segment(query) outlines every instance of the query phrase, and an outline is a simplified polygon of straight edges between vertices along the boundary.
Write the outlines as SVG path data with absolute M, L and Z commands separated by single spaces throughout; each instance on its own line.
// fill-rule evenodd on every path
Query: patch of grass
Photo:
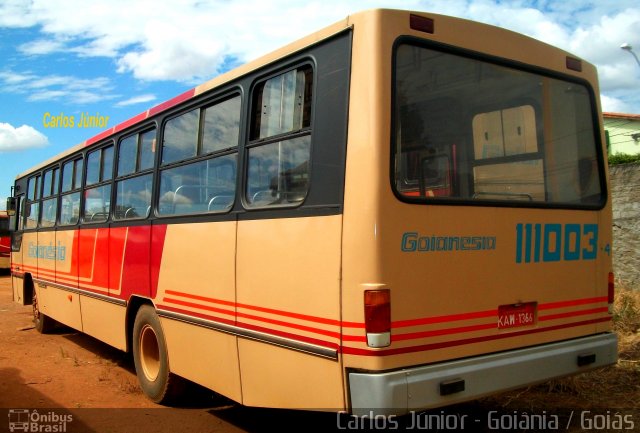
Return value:
M 608 156 L 608 161 L 609 165 L 615 165 L 620 164 L 640 162 L 640 154 L 635 155 L 631 155 L 622 153 L 616 153 Z
M 640 327 L 640 292 L 624 289 L 617 291 L 614 307 L 613 321 L 615 330 L 621 334 L 629 334 L 637 332 Z

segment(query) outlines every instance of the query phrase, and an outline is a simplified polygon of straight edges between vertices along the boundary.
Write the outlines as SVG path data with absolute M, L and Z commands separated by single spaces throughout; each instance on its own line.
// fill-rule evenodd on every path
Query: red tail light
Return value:
M 612 309 L 614 301 L 615 295 L 615 289 L 614 274 L 613 272 L 609 272 L 608 277 L 608 301 L 610 313 L 612 313 Z
M 367 337 L 367 344 L 371 347 L 387 347 L 390 343 L 391 320 L 390 295 L 389 289 L 382 289 L 380 290 L 368 290 L 364 292 L 365 320 L 365 326 Z

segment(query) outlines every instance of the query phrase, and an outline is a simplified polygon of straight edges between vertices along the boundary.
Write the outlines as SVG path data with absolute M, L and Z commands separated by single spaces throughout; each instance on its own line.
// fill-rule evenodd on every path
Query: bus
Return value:
M 11 236 L 9 229 L 9 218 L 6 211 L 0 211 L 0 271 L 7 272 L 10 268 Z
M 15 301 L 33 305 L 36 328 L 46 333 L 57 321 L 132 354 L 141 389 L 155 403 L 178 401 L 186 378 L 246 406 L 390 415 L 443 406 L 612 364 L 617 360 L 616 336 L 612 331 L 613 280 L 611 254 L 612 218 L 596 68 L 583 59 L 525 36 L 496 27 L 438 14 L 391 10 L 369 10 L 354 15 L 162 103 L 17 176 L 8 207 L 13 215 L 12 281 Z

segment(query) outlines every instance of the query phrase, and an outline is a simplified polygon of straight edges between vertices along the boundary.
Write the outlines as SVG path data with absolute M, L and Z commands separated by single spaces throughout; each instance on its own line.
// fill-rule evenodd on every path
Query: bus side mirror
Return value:
M 17 198 L 13 197 L 9 197 L 7 198 L 6 207 L 7 215 L 10 216 L 15 216 L 17 209 L 18 202 Z

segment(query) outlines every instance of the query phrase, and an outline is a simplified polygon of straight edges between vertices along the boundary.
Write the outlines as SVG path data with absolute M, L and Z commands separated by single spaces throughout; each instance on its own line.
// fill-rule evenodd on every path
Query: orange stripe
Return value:
M 298 319 L 329 325 L 356 328 L 364 328 L 364 323 L 350 322 L 342 322 L 338 320 L 331 319 L 297 313 L 257 306 L 218 299 L 180 292 L 167 289 L 166 294 L 179 296 L 202 301 L 252 310 Z
M 548 327 L 525 330 L 517 332 L 469 338 L 458 340 L 452 340 L 441 342 L 399 348 L 375 350 L 374 349 L 358 348 L 342 346 L 340 351 L 344 354 L 362 356 L 391 356 L 401 354 L 428 351 L 469 344 L 474 344 L 501 339 L 518 337 L 531 334 L 546 332 L 575 327 L 610 321 L 611 317 L 604 317 L 583 321 L 557 325 Z
M 392 328 L 397 328 L 439 323 L 443 323 L 457 321 L 497 316 L 498 310 L 488 310 L 484 311 L 469 313 L 462 313 L 450 315 L 429 317 L 414 319 L 404 320 L 392 322 Z
M 162 301 L 175 304 L 195 308 L 202 309 L 227 315 L 235 316 L 235 311 L 231 311 L 209 306 L 179 300 L 165 297 Z
M 539 321 L 545 321 L 559 319 L 563 318 L 574 317 L 582 315 L 586 315 L 599 313 L 608 312 L 608 307 L 601 307 L 599 308 L 595 308 L 586 310 L 582 310 L 564 313 L 543 316 L 538 318 Z
M 538 310 L 541 311 L 551 309 L 590 304 L 604 302 L 604 303 L 608 302 L 608 298 L 606 297 L 597 297 L 582 299 L 572 300 L 566 301 L 552 302 L 538 305 Z
M 338 339 L 340 338 L 340 333 L 311 327 L 282 321 L 273 319 L 265 318 L 253 315 L 241 313 L 237 313 L 237 317 L 240 317 L 276 325 L 300 330 L 327 336 Z M 234 315 L 235 312 L 209 306 L 164 297 L 163 301 L 184 306 L 201 309 L 227 315 Z
M 497 329 L 497 323 L 493 323 L 450 328 L 428 331 L 400 334 L 392 334 L 392 342 L 416 339 L 461 333 L 472 332 L 482 330 Z

